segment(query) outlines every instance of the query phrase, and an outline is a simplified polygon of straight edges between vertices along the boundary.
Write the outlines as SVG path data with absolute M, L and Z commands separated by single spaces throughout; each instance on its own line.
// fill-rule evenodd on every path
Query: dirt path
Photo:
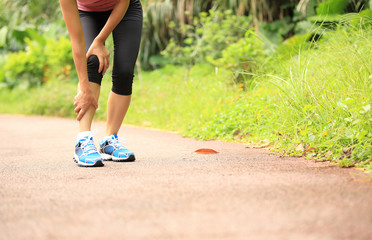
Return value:
M 281 158 L 271 155 L 265 150 L 248 149 L 244 145 L 210 141 L 204 142 L 183 138 L 175 134 L 134 128 L 123 128 L 120 136 L 127 138 L 127 147 L 135 152 L 138 161 L 131 163 L 105 162 L 104 168 L 78 168 L 72 159 L 76 121 L 56 118 L 29 117 L 0 115 L 0 239 L 193 239 L 365 239 L 372 239 L 372 183 L 365 180 L 369 177 L 356 169 L 343 169 L 326 164 L 298 158 Z M 213 155 L 200 155 L 193 152 L 200 148 L 212 148 L 220 153 Z M 104 124 L 98 123 L 92 127 L 99 130 L 95 143 L 104 135 Z

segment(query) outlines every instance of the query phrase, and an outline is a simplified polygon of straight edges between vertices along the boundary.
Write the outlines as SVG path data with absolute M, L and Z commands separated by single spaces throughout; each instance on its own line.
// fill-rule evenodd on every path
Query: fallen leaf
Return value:
M 301 143 L 299 144 L 295 147 L 296 152 L 297 151 L 304 151 L 304 145 L 305 144 Z
M 199 149 L 195 151 L 196 153 L 201 154 L 217 154 L 218 152 L 212 149 Z

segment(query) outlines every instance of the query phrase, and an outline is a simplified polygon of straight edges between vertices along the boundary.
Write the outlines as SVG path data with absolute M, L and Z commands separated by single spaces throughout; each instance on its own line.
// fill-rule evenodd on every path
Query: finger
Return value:
M 109 66 L 109 59 L 106 58 L 105 60 L 105 64 L 103 72 L 103 76 L 105 74 Z
M 81 110 L 81 109 L 78 105 L 74 110 L 75 113 L 79 113 Z
M 105 72 L 106 72 L 109 66 L 109 57 L 106 57 L 105 60 Z
M 86 59 L 88 62 L 89 57 L 92 55 L 90 49 L 91 48 L 89 48 L 86 54 Z
M 110 65 L 110 60 L 108 55 L 107 60 L 107 64 L 106 69 L 108 69 Z
M 79 113 L 77 117 L 77 120 L 80 121 L 83 117 L 86 111 L 87 110 L 83 110 L 83 108 Z
M 107 61 L 106 63 L 106 58 L 104 58 L 104 64 L 103 68 L 102 75 L 104 75 L 106 71 Z
M 99 68 L 98 72 L 101 73 L 103 69 L 104 65 L 104 61 L 102 57 L 100 57 L 99 60 Z
M 77 102 L 75 101 L 73 105 L 76 107 L 78 106 Z

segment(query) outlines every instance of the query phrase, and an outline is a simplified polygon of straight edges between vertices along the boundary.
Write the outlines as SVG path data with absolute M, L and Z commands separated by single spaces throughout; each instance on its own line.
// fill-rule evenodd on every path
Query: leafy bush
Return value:
M 8 58 L 8 54 L 1 54 L 0 52 L 0 66 L 2 66 L 6 63 Z M 5 80 L 5 73 L 4 71 L 0 71 L 0 89 L 1 87 L 1 86 L 5 84 L 4 82 Z
M 348 5 L 348 0 L 329 0 L 327 1 L 322 3 L 317 7 L 316 11 L 318 15 L 328 15 L 341 14 L 345 12 L 346 8 Z
M 311 44 L 311 34 L 305 34 L 301 35 L 296 35 L 290 38 L 285 41 L 277 48 L 275 53 L 274 56 L 275 61 L 284 61 L 293 57 L 299 54 L 300 52 L 305 50 L 309 48 Z
M 20 51 L 16 53 L 10 53 L 7 63 L 5 64 L 3 68 L 5 72 L 5 81 L 8 85 L 12 87 L 17 85 L 21 85 L 26 87 L 31 86 L 36 86 L 41 84 L 43 80 L 44 70 L 46 59 L 45 54 L 44 56 L 43 46 L 37 43 L 30 40 L 26 40 L 28 47 L 26 51 Z
M 66 38 L 61 38 L 58 40 L 47 38 L 44 44 L 37 41 L 31 41 L 30 39 L 26 39 L 27 47 L 25 51 L 21 51 L 14 53 L 10 53 L 7 61 L 3 67 L 5 74 L 5 82 L 9 87 L 13 87 L 19 85 L 23 87 L 29 87 L 38 86 L 45 82 L 50 78 L 59 76 L 68 77 L 73 65 L 71 46 L 70 41 Z
M 222 57 L 216 60 L 208 56 L 207 59 L 212 63 L 216 65 L 230 70 L 235 73 L 235 79 L 238 80 L 242 75 L 242 73 L 256 73 L 259 66 L 263 64 L 265 55 L 263 47 L 263 43 L 254 32 L 252 29 L 247 31 L 244 38 L 241 38 L 237 43 L 228 44 L 228 47 L 222 51 Z
M 72 54 L 72 48 L 70 40 L 67 38 L 59 38 L 58 40 L 52 39 L 47 39 L 46 45 L 44 49 L 44 53 L 46 57 L 46 64 L 47 68 L 46 71 L 49 71 L 49 76 L 52 74 L 57 77 L 61 76 L 62 78 L 66 78 L 70 76 L 73 69 L 74 71 L 74 64 Z
M 38 25 L 42 23 L 48 22 L 52 22 L 57 21 L 62 19 L 62 14 L 59 5 L 58 1 L 38 0 L 39 1 L 21 0 L 0 0 L 0 4 L 5 11 L 0 11 L 0 24 L 8 25 L 10 18 L 15 15 L 18 15 L 17 20 L 21 23 L 26 22 L 30 24 Z
M 181 31 L 185 36 L 185 40 L 182 42 L 175 38 L 171 38 L 170 42 L 162 54 L 174 62 L 172 63 L 187 65 L 203 62 L 207 56 L 211 59 L 216 59 L 221 57 L 221 51 L 230 45 L 228 44 L 238 42 L 249 28 L 252 21 L 250 17 L 241 16 L 237 16 L 232 13 L 232 11 L 226 11 L 222 12 L 218 11 L 210 11 L 209 14 L 204 12 L 200 14 L 200 18 L 194 18 L 194 25 L 184 25 Z
M 141 1 L 144 8 L 144 14 L 143 35 L 139 58 L 143 68 L 147 69 L 155 67 L 149 62 L 151 56 L 156 56 L 166 47 L 172 37 L 177 46 L 187 38 L 184 34 L 184 25 L 194 25 L 195 18 L 198 19 L 202 12 L 208 12 L 211 10 L 222 12 L 228 10 L 236 15 L 256 16 L 260 21 L 269 22 L 282 18 L 283 16 L 292 15 L 294 7 L 298 0 L 291 0 L 277 1 L 271 0 L 259 1 L 256 8 L 252 7 L 251 1 L 243 0 L 207 0 L 203 1 L 185 0 L 181 1 L 171 0 L 153 0 L 149 1 Z M 226 30 L 227 35 L 231 29 Z M 312 0 L 311 3 L 318 0 Z M 308 2 L 303 5 L 309 5 Z M 308 9 L 314 8 L 310 6 Z
M 279 20 L 273 22 L 269 24 L 270 23 L 261 22 L 258 24 L 260 35 L 260 37 L 264 40 L 266 44 L 266 48 L 269 48 L 274 49 L 279 45 L 283 42 L 282 41 L 290 36 L 292 31 L 294 31 L 295 25 L 290 17 L 286 17 Z

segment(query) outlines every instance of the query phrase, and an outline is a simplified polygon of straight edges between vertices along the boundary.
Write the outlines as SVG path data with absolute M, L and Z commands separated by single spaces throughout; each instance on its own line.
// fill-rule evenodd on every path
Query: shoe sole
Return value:
M 123 162 L 131 162 L 135 161 L 135 157 L 134 155 L 130 155 L 127 159 L 122 159 L 115 157 L 112 156 L 108 154 L 100 153 L 101 156 L 104 160 L 105 161 Z
M 97 160 L 99 161 L 94 162 L 96 163 L 92 165 L 93 164 L 86 164 L 79 162 L 78 161 L 74 155 L 73 159 L 75 163 L 78 163 L 76 164 L 80 167 L 100 167 L 104 166 L 103 161 Z

